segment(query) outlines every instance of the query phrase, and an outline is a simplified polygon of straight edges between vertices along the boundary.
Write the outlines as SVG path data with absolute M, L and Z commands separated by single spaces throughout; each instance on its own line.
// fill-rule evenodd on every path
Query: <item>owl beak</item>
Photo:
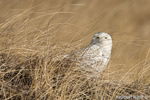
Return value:
M 96 36 L 96 39 L 99 39 L 99 36 Z

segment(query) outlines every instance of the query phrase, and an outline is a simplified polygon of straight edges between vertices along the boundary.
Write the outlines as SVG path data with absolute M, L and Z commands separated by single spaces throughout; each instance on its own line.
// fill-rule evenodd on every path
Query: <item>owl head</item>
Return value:
M 112 40 L 111 36 L 107 33 L 103 32 L 99 32 L 97 33 L 92 37 L 91 44 L 95 44 L 101 46 L 101 47 L 105 47 L 110 46 L 111 48 L 112 44 Z

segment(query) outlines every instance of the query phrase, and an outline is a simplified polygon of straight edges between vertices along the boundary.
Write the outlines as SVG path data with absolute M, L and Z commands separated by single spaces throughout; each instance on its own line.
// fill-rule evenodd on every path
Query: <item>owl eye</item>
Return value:
M 105 39 L 108 39 L 108 37 L 105 37 Z

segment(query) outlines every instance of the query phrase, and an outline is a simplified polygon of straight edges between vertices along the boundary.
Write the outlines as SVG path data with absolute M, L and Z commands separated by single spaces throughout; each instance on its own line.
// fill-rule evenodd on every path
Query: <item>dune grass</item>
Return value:
M 92 100 L 139 99 L 150 99 L 150 60 L 149 37 L 147 33 L 150 29 L 144 28 L 150 24 L 142 24 L 146 26 L 139 29 L 142 22 L 146 22 L 147 14 L 149 10 L 145 5 L 148 2 L 143 2 L 139 0 L 134 4 L 134 9 L 137 9 L 136 15 L 132 14 L 133 13 L 128 6 L 132 1 L 127 0 L 123 2 L 116 0 L 114 4 L 110 1 L 100 1 L 88 2 L 83 0 L 82 2 L 69 1 L 54 2 L 46 0 L 42 2 L 38 1 L 27 1 L 23 3 L 20 1 L 14 1 L 8 6 L 8 2 L 3 0 L 0 4 L 1 6 L 3 4 L 0 17 L 0 99 L 3 100 L 72 100 Z M 100 77 L 87 77 L 88 72 L 82 69 L 78 66 L 76 66 L 75 62 L 68 58 L 64 59 L 62 55 L 71 54 L 83 47 L 86 47 L 90 41 L 92 35 L 101 30 L 109 33 L 113 38 L 113 48 L 111 60 L 104 72 Z M 146 7 L 142 9 L 138 7 L 139 4 Z M 102 3 L 105 4 L 97 7 L 98 3 Z M 126 14 L 125 18 L 122 14 Z M 142 14 L 137 11 L 140 10 Z M 144 19 L 141 18 L 145 15 Z M 141 36 L 141 31 L 143 35 Z M 105 12 L 109 11 L 109 13 Z

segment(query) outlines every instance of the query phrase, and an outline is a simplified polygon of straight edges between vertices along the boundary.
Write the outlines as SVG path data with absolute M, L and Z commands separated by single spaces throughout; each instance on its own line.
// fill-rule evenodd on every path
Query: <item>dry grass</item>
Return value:
M 108 100 L 128 98 L 137 99 L 149 99 L 150 95 L 150 47 L 149 49 L 150 41 L 150 32 L 149 28 L 150 24 L 150 16 L 149 12 L 150 6 L 150 1 L 142 0 L 117 0 L 113 1 L 109 0 L 91 0 L 66 0 L 62 1 L 46 0 L 41 1 L 39 0 L 25 0 L 27 1 L 14 0 L 16 1 L 0 0 L 0 13 L 1 11 L 0 20 L 0 99 L 5 100 L 57 100 L 83 100 Z M 61 55 L 67 54 L 71 54 L 81 48 L 87 46 L 90 41 L 92 35 L 100 31 L 104 31 L 110 33 L 113 39 L 113 48 L 111 60 L 108 66 L 102 75 L 98 78 L 85 76 L 88 72 L 75 65 L 75 63 L 69 59 L 63 59 Z

